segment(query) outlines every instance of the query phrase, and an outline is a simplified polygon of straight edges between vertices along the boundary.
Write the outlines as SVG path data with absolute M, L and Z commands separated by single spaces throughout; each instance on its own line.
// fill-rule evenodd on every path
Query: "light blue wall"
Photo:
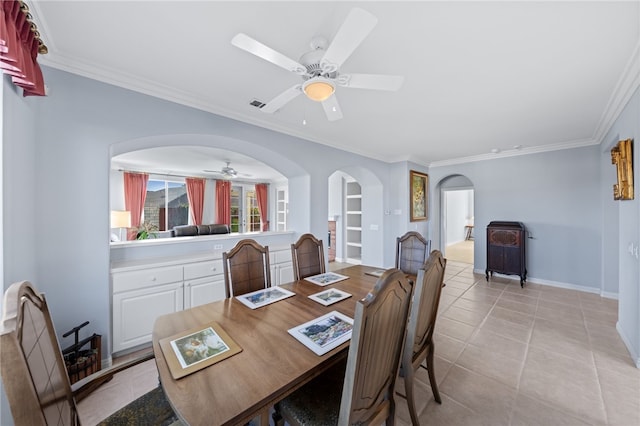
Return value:
M 619 306 L 617 329 L 629 348 L 636 365 L 640 367 L 640 276 L 639 259 L 628 251 L 630 244 L 637 248 L 640 241 L 640 197 L 638 189 L 640 185 L 639 173 L 640 165 L 640 90 L 636 90 L 634 95 L 619 116 L 605 138 L 606 144 L 601 151 L 600 165 L 602 170 L 601 200 L 603 208 L 603 235 L 602 255 L 604 268 L 603 277 L 606 288 L 612 288 L 612 282 L 618 282 Z M 635 200 L 613 201 L 612 185 L 617 182 L 615 167 L 611 163 L 610 149 L 617 141 L 634 138 L 633 155 Z
M 35 205 L 39 188 L 37 182 L 35 164 L 36 138 L 34 130 L 35 115 L 34 110 L 37 100 L 33 97 L 23 98 L 20 91 L 12 84 L 8 76 L 2 74 L 2 81 L 2 157 L 1 169 L 2 173 L 2 263 L 3 289 L 8 287 L 13 282 L 25 280 L 37 282 L 38 278 L 36 267 L 37 235 L 34 224 L 39 216 Z M 0 413 L 0 421 L 3 426 L 13 424 L 6 397 L 3 390 Z
M 527 240 L 527 261 L 528 277 L 549 284 L 580 287 L 600 293 L 601 281 L 601 261 L 602 213 L 600 199 L 599 147 L 587 147 L 481 161 L 473 163 L 430 168 L 430 173 L 434 207 L 439 210 L 440 204 L 439 183 L 450 175 L 462 175 L 470 180 L 474 187 L 475 213 L 475 269 L 482 272 L 486 267 L 486 225 L 495 220 L 519 221 L 524 223 L 533 238 Z M 431 232 L 439 237 L 433 241 L 440 241 L 440 219 L 435 217 Z
M 21 280 L 37 280 L 38 276 L 34 273 L 36 262 L 36 240 L 35 223 L 40 216 L 36 209 L 36 201 L 39 190 L 35 161 L 36 147 L 34 104 L 35 100 L 32 96 L 24 99 L 7 77 L 3 75 L 3 90 L 4 94 L 3 111 L 3 219 L 2 236 L 4 260 L 4 278 L 5 287 L 13 282 Z

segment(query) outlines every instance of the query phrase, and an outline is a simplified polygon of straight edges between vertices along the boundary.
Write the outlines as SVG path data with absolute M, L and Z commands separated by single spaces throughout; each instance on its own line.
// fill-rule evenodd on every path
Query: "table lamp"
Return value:
M 131 228 L 131 216 L 130 211 L 126 211 L 112 210 L 111 215 L 110 223 L 111 228 L 119 228 L 120 235 L 119 236 L 120 241 L 122 241 L 122 228 Z

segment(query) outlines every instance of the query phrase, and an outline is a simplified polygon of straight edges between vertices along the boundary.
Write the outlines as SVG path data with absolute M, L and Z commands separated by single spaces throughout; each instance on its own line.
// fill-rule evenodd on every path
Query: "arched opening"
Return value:
M 263 230 L 286 230 L 287 216 L 281 214 L 276 200 L 287 197 L 287 179 L 280 173 L 256 159 L 228 150 L 198 146 L 173 147 L 158 147 L 132 151 L 112 157 L 111 164 L 111 183 L 110 200 L 111 210 L 124 210 L 124 203 L 122 178 L 124 172 L 143 172 L 149 175 L 143 215 L 145 223 L 157 230 L 157 235 L 164 236 L 175 226 L 191 224 L 190 207 L 187 198 L 187 191 L 185 182 L 187 178 L 205 178 L 204 197 L 202 219 L 202 224 L 212 224 L 216 222 L 215 206 L 216 202 L 216 181 L 228 181 L 231 185 L 231 233 L 257 232 Z M 266 222 L 262 224 L 256 188 L 256 184 L 268 184 L 268 213 Z
M 278 154 L 251 143 L 212 135 L 164 135 L 120 142 L 111 146 L 111 152 L 109 204 L 111 210 L 124 210 L 123 171 L 135 171 L 148 173 L 155 186 L 149 185 L 147 191 L 154 191 L 156 186 L 166 183 L 168 187 L 158 189 L 158 199 L 166 203 L 152 219 L 162 224 L 155 224 L 160 236 L 166 236 L 174 223 L 170 221 L 171 211 L 178 210 L 172 204 L 183 206 L 179 199 L 185 198 L 184 191 L 185 177 L 200 177 L 206 179 L 203 218 L 202 224 L 215 223 L 215 180 L 229 180 L 232 185 L 232 232 L 253 232 L 257 230 L 282 231 L 299 228 L 301 219 L 289 218 L 287 214 L 289 207 L 289 188 L 291 181 L 285 174 L 292 174 L 294 182 L 303 178 L 305 174 L 299 166 Z M 261 221 L 257 208 L 256 183 L 268 183 L 268 222 L 266 227 L 256 223 Z M 307 202 L 304 194 L 297 194 L 295 204 Z M 152 215 L 148 213 L 145 205 L 145 213 L 151 219 Z M 233 173 L 227 173 L 229 169 L 233 169 Z
M 335 245 L 328 250 L 328 257 L 337 263 L 360 264 L 383 266 L 383 252 L 375 248 L 382 247 L 383 241 L 382 222 L 383 224 L 382 184 L 378 178 L 370 171 L 361 167 L 339 169 L 328 177 L 328 208 L 329 230 L 335 229 Z M 330 261 L 330 269 L 334 269 Z M 329 235 L 330 241 L 334 239 Z
M 474 208 L 475 203 L 473 183 L 466 176 L 452 175 L 441 180 L 438 185 L 440 197 L 440 245 L 444 250 L 445 257 L 450 260 L 468 264 L 474 264 L 474 219 L 475 215 Z

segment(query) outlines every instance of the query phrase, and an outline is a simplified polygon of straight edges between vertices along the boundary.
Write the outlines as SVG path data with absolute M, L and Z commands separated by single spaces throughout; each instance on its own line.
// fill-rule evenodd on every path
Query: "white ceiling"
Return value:
M 638 1 L 540 2 L 460 2 L 302 1 L 292 2 L 196 1 L 28 1 L 49 53 L 39 56 L 39 63 L 225 116 L 389 162 L 408 160 L 424 165 L 466 161 L 494 155 L 509 155 L 599 143 L 619 110 L 640 83 L 640 9 Z M 231 45 L 232 36 L 241 31 L 295 60 L 308 50 L 311 37 L 321 35 L 331 40 L 353 6 L 363 8 L 378 18 L 377 26 L 344 63 L 341 72 L 404 75 L 404 83 L 399 92 L 389 92 L 338 87 L 336 93 L 345 118 L 329 123 L 320 105 L 300 95 L 274 114 L 267 114 L 248 104 L 254 99 L 266 102 L 302 80 L 298 76 Z M 228 157 L 219 156 L 220 168 Z

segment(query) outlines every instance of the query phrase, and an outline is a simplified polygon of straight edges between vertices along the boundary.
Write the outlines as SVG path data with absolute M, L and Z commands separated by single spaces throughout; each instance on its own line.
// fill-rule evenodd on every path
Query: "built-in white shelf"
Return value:
M 361 242 L 362 222 L 362 202 L 361 187 L 359 183 L 355 181 L 345 181 L 345 205 L 346 219 L 345 223 L 346 245 L 346 262 L 354 264 L 361 264 L 362 246 Z

